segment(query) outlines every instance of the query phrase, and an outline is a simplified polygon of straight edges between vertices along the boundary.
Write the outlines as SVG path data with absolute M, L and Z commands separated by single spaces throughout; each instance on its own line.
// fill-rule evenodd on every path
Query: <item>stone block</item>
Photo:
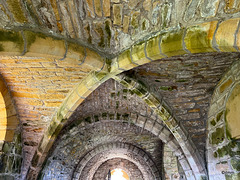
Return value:
M 136 64 L 132 63 L 131 59 L 131 55 L 130 50 L 127 50 L 125 51 L 118 56 L 118 60 L 119 68 L 126 70 L 131 69 L 137 66 Z
M 97 53 L 87 48 L 86 51 L 87 55 L 84 61 L 84 64 L 89 65 L 87 66 L 91 67 L 91 70 L 100 71 L 100 70 L 108 72 L 106 71 L 108 71 L 107 66 L 103 66 L 105 65 L 104 59 Z
M 150 62 L 150 60 L 149 60 L 145 57 L 145 53 L 144 49 L 145 47 L 145 42 L 142 42 L 136 45 L 132 46 L 131 52 L 132 62 L 140 65 L 143 64 Z
M 163 128 L 163 127 L 160 123 L 156 122 L 155 122 L 153 127 L 152 128 L 151 132 L 157 136 Z
M 161 59 L 165 57 L 162 53 L 161 55 L 159 44 L 159 42 L 160 40 L 158 35 L 157 37 L 155 37 L 151 39 L 146 42 L 146 47 L 145 52 L 146 50 L 146 56 L 152 60 L 156 60 Z
M 225 9 L 224 7 L 225 12 L 229 14 L 233 14 L 239 12 L 240 10 L 240 2 L 237 0 L 225 0 Z
M 27 43 L 27 53 L 24 55 L 29 56 L 33 56 L 54 57 L 61 59 L 64 57 L 66 50 L 65 46 L 65 42 L 62 40 L 56 39 L 49 37 L 46 36 L 40 33 L 36 33 L 28 31 L 24 31 L 24 35 L 26 39 Z
M 196 26 L 192 26 L 188 28 L 187 29 L 185 38 L 184 36 L 185 45 L 186 43 L 186 48 L 192 53 L 212 52 L 215 52 L 214 48 L 212 48 L 212 42 L 214 33 L 216 29 L 217 23 L 217 21 L 211 21 L 213 22 L 204 23 Z
M 2 54 L 6 54 L 10 53 L 10 55 L 21 55 L 23 53 L 24 49 L 24 43 L 23 38 L 20 32 L 11 31 L 1 30 L 0 31 L 0 53 Z
M 94 18 L 95 17 L 93 4 L 93 0 L 86 0 L 87 8 L 86 7 L 87 11 L 87 16 L 90 17 Z
M 201 2 L 201 16 L 204 17 L 208 18 L 213 17 L 216 15 L 219 5 L 220 1 L 218 0 L 204 0 L 202 4 Z
M 151 119 L 147 119 L 147 120 L 144 127 L 146 129 L 149 131 L 151 131 L 153 127 L 154 123 L 155 122 Z
M 113 20 L 113 24 L 118 25 L 120 26 L 122 23 L 122 10 L 123 12 L 122 8 L 123 10 L 123 5 L 121 4 L 113 4 L 113 16 L 114 14 Z
M 94 2 L 95 12 L 97 16 L 102 17 L 102 11 L 101 0 L 94 0 Z
M 9 9 L 14 16 L 14 18 L 17 22 L 22 23 L 22 24 L 27 22 L 27 18 L 26 18 L 22 7 L 21 4 L 20 0 L 8 0 L 6 1 L 8 5 L 8 7 Z
M 103 0 L 102 5 L 103 3 L 103 12 L 105 17 L 109 17 L 110 15 L 110 0 Z
M 130 17 L 128 16 L 124 16 L 123 19 L 123 31 L 124 33 L 128 33 L 129 29 L 129 27 Z
M 235 36 L 238 25 L 238 23 L 240 19 L 232 19 L 224 21 L 223 22 L 219 24 L 219 27 L 217 31 L 215 36 L 217 44 L 218 44 L 220 50 L 224 52 L 235 52 L 237 51 L 235 47 Z
M 187 53 L 183 48 L 183 44 L 182 44 L 184 32 L 184 29 L 180 29 L 180 30 L 172 32 L 167 33 L 163 35 L 162 34 L 160 46 L 161 46 L 162 53 L 163 53 L 168 56 L 182 55 Z

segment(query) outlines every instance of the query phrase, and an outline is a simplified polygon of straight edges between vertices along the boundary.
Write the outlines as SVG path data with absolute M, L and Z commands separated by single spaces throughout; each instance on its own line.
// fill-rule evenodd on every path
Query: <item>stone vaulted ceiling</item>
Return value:
M 159 179 L 236 179 L 240 177 L 240 146 L 238 141 L 239 131 L 233 127 L 238 125 L 239 110 L 236 110 L 239 91 L 239 68 L 238 64 L 240 56 L 240 1 L 234 0 L 73 0 L 0 0 L 0 153 L 1 157 L 0 168 L 0 179 L 100 179 L 105 180 L 110 169 L 121 168 L 133 179 L 151 180 Z

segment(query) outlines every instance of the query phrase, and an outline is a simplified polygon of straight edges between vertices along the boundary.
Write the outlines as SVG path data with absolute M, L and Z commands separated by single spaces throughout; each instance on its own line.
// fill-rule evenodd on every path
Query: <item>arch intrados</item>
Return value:
M 229 24 L 221 22 L 214 21 L 212 22 L 208 22 L 198 25 L 191 26 L 185 29 L 180 29 L 181 31 L 184 30 L 186 36 L 178 40 L 182 45 L 186 45 L 186 47 L 182 47 L 179 49 L 167 49 L 167 51 L 161 51 L 159 43 L 155 43 L 156 48 L 158 52 L 154 54 L 154 53 L 150 51 L 152 53 L 146 53 L 145 49 L 143 50 L 146 57 L 139 58 L 137 54 L 138 59 L 136 60 L 129 56 L 129 54 L 123 53 L 117 58 L 113 59 L 111 71 L 107 78 L 103 78 L 98 82 L 94 83 L 93 88 L 94 90 L 104 81 L 100 81 L 103 79 L 105 80 L 111 78 L 111 75 L 120 73 L 120 72 L 131 69 L 134 67 L 144 64 L 152 60 L 159 59 L 159 57 L 164 57 L 164 53 L 170 56 L 180 55 L 189 53 L 210 52 L 220 51 L 227 51 L 231 52 L 234 51 L 239 51 L 237 47 L 240 45 L 235 42 L 228 41 L 221 45 L 221 39 L 226 39 L 225 34 L 217 31 L 221 27 L 222 29 L 229 28 Z M 82 101 L 80 100 L 69 107 L 71 108 L 66 108 L 63 104 L 57 114 L 61 113 L 61 111 L 65 110 L 64 115 L 59 118 L 58 116 L 53 117 L 52 124 L 57 124 L 57 126 L 50 125 L 46 135 L 44 135 L 42 141 L 39 145 L 38 151 L 36 151 L 35 155 L 39 152 L 42 154 L 46 154 L 58 134 L 59 130 L 63 127 L 64 121 L 76 108 Z M 188 32 L 197 27 L 204 33 L 206 33 L 206 43 L 204 44 L 199 43 L 194 45 L 193 47 L 189 46 L 186 42 L 190 42 L 197 37 L 192 36 L 188 36 Z M 207 174 L 205 169 L 203 165 L 199 170 L 195 164 L 203 164 L 198 162 L 193 165 L 196 172 L 197 176 L 201 176 L 201 174 Z M 230 19 L 225 22 L 229 21 L 233 25 L 238 24 L 240 20 L 236 19 Z M 220 40 L 216 44 L 216 34 Z M 139 47 L 136 45 L 131 48 L 131 52 L 136 46 L 136 50 Z M 215 32 L 217 33 L 212 33 L 212 27 L 215 27 Z M 154 38 L 159 39 L 157 42 L 162 39 L 160 34 L 160 36 Z M 48 135 L 49 131 L 57 132 L 55 134 L 51 133 Z M 238 32 L 237 29 L 234 32 L 236 37 Z M 187 147 L 183 149 L 191 153 L 191 150 L 187 150 Z M 147 42 L 143 42 L 147 45 L 149 44 Z M 167 36 L 171 33 L 167 33 L 166 36 Z M 225 47 L 230 47 L 225 50 Z M 218 48 L 222 46 L 224 48 Z M 83 97 L 78 97 L 81 99 Z M 41 162 L 42 160 L 38 161 Z M 205 171 L 205 173 L 202 172 Z

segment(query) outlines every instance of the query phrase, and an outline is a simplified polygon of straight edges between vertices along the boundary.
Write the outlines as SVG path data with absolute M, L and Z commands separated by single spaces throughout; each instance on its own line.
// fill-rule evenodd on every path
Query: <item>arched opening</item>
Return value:
M 8 90 L 3 80 L 0 79 L 0 141 L 4 141 L 11 142 L 13 139 L 14 133 L 17 126 L 19 122 L 18 121 L 15 108 L 12 102 L 12 100 Z
M 119 168 L 117 168 L 111 171 L 111 180 L 130 180 L 128 174 L 123 170 Z

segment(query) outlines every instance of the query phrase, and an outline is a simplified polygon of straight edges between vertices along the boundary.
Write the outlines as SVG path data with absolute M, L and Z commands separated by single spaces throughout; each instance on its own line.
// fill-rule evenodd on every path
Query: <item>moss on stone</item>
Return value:
M 227 108 L 224 114 L 224 117 L 226 129 L 226 137 L 230 140 L 232 140 L 232 137 L 229 127 L 226 116 L 227 116 L 227 114 L 229 111 Z
M 181 80 L 176 80 L 176 82 L 187 82 L 189 80 L 183 79 L 179 79 Z
M 131 20 L 131 24 L 134 29 L 137 29 L 139 26 L 139 18 L 138 20 L 139 16 L 139 12 L 137 12 L 133 14 Z
M 176 86 L 162 86 L 161 85 L 160 90 L 169 91 L 174 91 L 172 90 L 176 89 L 178 88 Z
M 101 47 L 104 48 L 105 46 L 104 38 L 104 34 L 103 30 L 101 26 L 97 26 L 96 29 L 96 30 L 100 37 L 100 42 L 97 44 Z
M 103 79 L 107 74 L 108 73 L 102 72 L 101 71 L 95 74 L 96 77 L 99 81 Z
M 217 150 L 219 157 L 222 157 L 228 154 L 229 154 L 229 148 L 226 146 L 224 146 L 224 147 Z
M 124 113 L 122 117 L 123 119 L 124 120 L 128 120 L 129 116 L 130 115 L 126 113 L 125 114 Z
M 4 51 L 3 45 L 1 43 L 0 45 L 0 52 L 3 51 Z
M 110 23 L 107 19 L 105 22 L 105 30 L 107 37 L 107 46 L 110 47 L 111 37 L 111 30 Z
M 146 23 L 145 19 L 142 23 L 142 29 L 143 31 L 146 30 Z
M 102 113 L 102 117 L 104 118 L 107 118 L 107 113 Z
M 223 114 L 223 111 L 221 111 L 221 112 L 217 114 L 216 121 L 219 122 L 220 121 Z
M 120 108 L 119 107 L 119 101 L 116 101 L 116 109 Z
M 90 30 L 91 32 L 90 27 L 90 25 L 88 23 L 85 28 L 85 29 L 88 34 L 88 43 L 92 44 L 90 43 L 92 43 L 92 38 Z
M 99 120 L 99 118 L 96 114 L 94 117 L 95 122 L 98 122 Z
M 111 98 L 114 98 L 116 95 L 116 93 L 111 93 Z
M 240 171 L 240 159 L 234 158 L 232 159 L 231 160 L 231 164 L 234 170 L 239 171 Z
M 194 53 L 207 52 L 212 52 L 215 50 L 212 47 L 211 43 L 211 39 L 208 36 L 207 32 L 198 27 L 190 27 L 192 28 L 188 29 L 185 39 L 185 42 L 187 49 Z
M 24 42 L 22 37 L 20 33 L 19 32 L 9 31 L 0 30 L 0 41 L 5 42 L 10 41 L 16 44 L 18 48 L 23 49 L 24 45 Z M 4 50 L 2 44 L 0 47 L 0 51 L 3 50 Z
M 2 150 L 4 154 L 5 152 L 5 154 L 9 152 L 7 151 L 9 151 L 11 147 L 9 143 L 8 142 L 4 142 L 4 143 Z
M 218 144 L 222 142 L 223 142 L 224 138 L 224 128 L 223 127 L 221 128 L 217 128 L 215 132 L 212 133 L 211 138 L 211 143 L 214 144 Z
M 107 66 L 108 72 L 111 72 L 111 68 L 112 60 L 110 59 L 105 59 L 105 62 Z
M 212 119 L 210 122 L 211 125 L 214 126 L 216 125 L 215 119 Z
M 240 180 L 240 173 L 235 173 L 237 174 L 225 174 L 225 176 L 226 180 Z
M 143 86 L 141 82 L 139 82 L 141 85 L 137 87 L 137 90 L 143 95 L 145 95 L 147 92 L 146 88 Z
M 47 36 L 41 33 L 37 33 L 29 31 L 24 31 L 24 35 L 27 42 L 28 49 L 34 42 L 35 42 L 37 38 L 39 38 L 46 39 L 47 37 Z
M 161 48 L 163 53 L 169 56 L 179 55 L 186 54 L 186 53 L 183 49 L 182 44 L 182 40 L 184 32 L 184 30 L 182 29 L 176 32 L 173 32 L 167 33 L 164 35 L 163 35 L 161 43 Z
M 117 113 L 117 115 L 116 119 L 119 120 L 120 120 L 121 116 L 121 114 Z
M 19 1 L 17 0 L 7 0 L 7 2 L 10 8 L 11 12 L 12 13 L 13 13 L 16 20 L 17 21 L 21 23 L 27 22 L 27 20 L 25 16 L 24 17 L 24 12 L 23 12 Z
M 151 107 L 155 106 L 154 105 L 149 99 L 144 99 L 144 100 L 146 103 L 147 104 Z
M 85 122 L 90 123 L 91 123 L 91 117 L 87 117 L 86 119 L 85 117 Z

